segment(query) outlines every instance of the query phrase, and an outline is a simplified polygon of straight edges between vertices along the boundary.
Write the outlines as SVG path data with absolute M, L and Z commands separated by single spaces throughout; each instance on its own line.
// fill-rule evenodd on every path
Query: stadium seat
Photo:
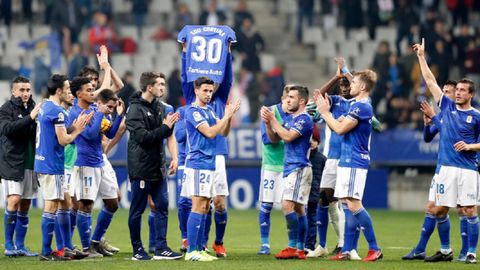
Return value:
M 124 1 L 120 1 L 116 0 L 112 5 L 113 10 L 114 14 L 123 13 L 131 13 L 132 1 L 128 1 L 122 0 Z
M 319 27 L 305 27 L 303 33 L 303 43 L 306 44 L 315 44 L 323 42 L 324 38 L 323 37 L 323 33 L 321 28 Z
M 168 40 L 160 42 L 159 43 L 159 53 L 161 54 L 165 54 L 176 55 L 180 52 L 181 46 L 179 43 L 174 40 Z
M 143 41 L 138 43 L 138 49 L 137 53 L 144 54 L 148 53 L 155 54 L 157 53 L 157 48 L 156 43 L 151 40 L 143 40 Z
M 21 40 L 30 40 L 30 36 L 29 32 L 28 25 L 24 24 L 12 24 L 11 27 L 11 34 L 10 39 Z
M 335 42 L 331 40 L 326 40 L 324 41 L 316 44 L 315 50 L 315 54 L 318 60 L 318 57 L 333 57 L 337 55 L 336 49 Z
M 44 25 L 33 25 L 32 34 L 32 39 L 35 39 L 41 37 L 50 33 L 51 33 L 51 29 L 50 26 Z
M 1 104 L 2 104 L 10 98 L 10 92 L 11 94 L 10 87 L 10 81 L 6 80 L 0 80 L 0 100 Z
M 172 0 L 152 0 L 150 4 L 150 9 L 149 11 L 153 13 L 157 13 L 168 14 L 172 13 L 174 9 Z
M 276 64 L 276 59 L 274 55 L 266 53 L 261 53 L 260 56 L 260 62 L 262 71 L 266 72 L 272 69 Z
M 340 42 L 339 45 L 339 55 L 343 57 L 345 57 L 356 56 L 360 54 L 358 43 L 357 41 L 352 40 L 348 42 Z
M 396 36 L 396 29 L 393 27 L 386 27 L 382 26 L 377 28 L 377 32 L 376 35 L 378 40 L 385 40 L 389 41 L 392 46 L 395 42 Z
M 138 40 L 138 34 L 136 26 L 127 26 L 125 25 L 120 28 L 120 33 L 122 37 L 128 37 L 132 38 L 136 40 Z
M 278 5 L 280 14 L 293 14 L 297 12 L 297 5 L 295 0 L 279 0 Z
M 113 54 L 111 57 L 111 63 L 117 73 L 122 75 L 127 70 L 131 70 L 132 68 L 132 63 L 131 56 L 127 54 Z
M 15 56 L 19 56 L 25 54 L 25 50 L 19 47 L 18 45 L 20 41 L 19 40 L 15 40 L 9 39 L 11 40 L 7 40 L 5 44 L 5 54 Z

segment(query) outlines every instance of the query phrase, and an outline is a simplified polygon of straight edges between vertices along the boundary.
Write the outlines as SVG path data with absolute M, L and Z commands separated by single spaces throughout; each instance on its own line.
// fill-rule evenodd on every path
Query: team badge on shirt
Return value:
M 194 120 L 197 122 L 202 120 L 202 118 L 201 114 L 197 111 L 196 110 L 193 114 Z

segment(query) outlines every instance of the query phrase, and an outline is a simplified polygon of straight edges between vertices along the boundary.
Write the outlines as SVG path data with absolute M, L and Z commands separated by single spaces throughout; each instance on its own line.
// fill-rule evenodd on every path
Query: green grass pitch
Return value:
M 106 236 L 113 244 L 121 249 L 121 253 L 116 255 L 112 258 L 66 262 L 40 262 L 38 258 L 10 258 L 0 255 L 0 269 L 32 270 L 36 269 L 49 270 L 60 269 L 64 270 L 89 269 L 119 270 L 124 269 L 221 269 L 225 270 L 244 269 L 293 269 L 297 270 L 304 269 L 403 269 L 478 269 L 478 266 L 455 262 L 445 263 L 427 264 L 422 262 L 404 262 L 399 258 L 408 252 L 417 242 L 423 220 L 422 212 L 370 211 L 379 244 L 384 252 L 384 259 L 375 263 L 351 262 L 333 262 L 326 259 L 309 259 L 305 261 L 294 260 L 284 261 L 277 260 L 272 256 L 259 256 L 255 254 L 259 248 L 259 233 L 256 210 L 242 211 L 230 210 L 225 243 L 228 254 L 228 258 L 208 263 L 177 261 L 164 261 L 134 262 L 129 260 L 132 256 L 127 221 L 129 212 L 125 210 L 119 210 L 116 214 Z M 287 240 L 285 221 L 280 211 L 272 211 L 271 243 L 272 253 L 278 252 L 286 246 Z M 40 211 L 34 210 L 31 214 L 31 219 L 26 241 L 27 246 L 36 251 L 40 251 L 41 243 Z M 178 250 L 180 243 L 177 215 L 176 211 L 170 211 L 168 234 L 168 242 L 172 249 Z M 456 257 L 461 245 L 459 233 L 458 216 L 452 213 L 451 218 L 451 243 Z M 439 246 L 438 235 L 435 230 L 428 247 L 428 254 L 432 254 Z M 143 234 L 144 246 L 148 245 L 147 214 L 146 210 L 143 223 Z M 367 251 L 367 245 L 362 234 L 359 245 L 359 256 L 364 257 Z M 334 231 L 329 227 L 328 246 L 332 249 L 335 245 Z M 3 221 L 0 227 L 1 236 L 0 240 L 3 248 Z M 74 244 L 80 243 L 77 232 L 75 231 Z M 214 225 L 212 225 L 209 245 L 214 235 Z

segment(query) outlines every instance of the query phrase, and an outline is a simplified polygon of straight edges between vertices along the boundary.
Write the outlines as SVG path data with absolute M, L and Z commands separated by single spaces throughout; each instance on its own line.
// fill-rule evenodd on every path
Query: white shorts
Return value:
M 78 167 L 74 167 L 70 169 L 65 169 L 65 175 L 64 182 L 63 186 L 64 192 L 68 192 L 70 196 L 75 196 L 75 189 L 77 184 L 78 174 Z
M 335 189 L 336 182 L 337 178 L 337 171 L 339 160 L 340 159 L 327 159 L 325 165 L 322 175 L 322 176 L 320 184 L 320 188 L 326 188 Z
M 116 175 L 115 171 L 112 166 L 107 157 L 106 154 L 103 154 L 104 162 L 104 166 L 103 168 L 105 172 L 106 173 L 110 174 L 111 178 L 115 181 L 113 181 L 116 186 L 117 189 L 119 189 L 117 176 Z
M 20 195 L 22 199 L 36 199 L 39 186 L 37 173 L 32 170 L 26 169 L 24 173 L 24 177 L 23 181 L 15 181 L 6 179 L 2 179 L 3 192 L 5 201 L 7 200 L 8 196 L 13 195 Z
M 263 169 L 262 168 L 261 174 L 261 178 L 259 192 L 259 202 L 276 203 L 280 203 L 282 199 L 283 192 L 284 186 L 283 176 L 283 172 L 275 172 Z
M 359 168 L 341 167 L 339 166 L 337 170 L 337 179 L 334 196 L 340 199 L 343 198 L 352 198 L 362 200 L 364 192 L 368 170 Z
M 431 184 L 429 190 L 428 201 L 435 202 L 436 183 L 436 181 L 435 180 L 438 175 L 439 174 L 435 174 L 432 179 L 431 182 Z
M 64 175 L 39 174 L 38 173 L 38 178 L 40 182 L 41 188 L 43 192 L 43 199 L 47 201 L 60 200 L 64 200 Z
M 477 204 L 479 188 L 478 171 L 449 166 L 442 166 L 435 181 L 435 205 L 439 206 L 454 207 L 458 205 L 463 206 L 472 206 Z
M 283 193 L 282 200 L 286 200 L 296 202 L 304 205 L 308 203 L 309 194 L 311 189 L 312 179 L 312 168 L 309 166 L 303 168 L 295 170 L 296 171 L 291 172 L 288 176 L 284 177 L 284 188 Z
M 112 176 L 111 172 L 103 167 L 91 167 L 81 166 L 79 167 L 75 166 L 78 171 L 78 176 L 76 186 L 77 200 L 90 200 L 95 201 L 98 196 L 102 199 L 113 199 L 118 198 L 117 189 L 118 191 L 118 184 L 116 180 Z
M 181 196 L 190 198 L 194 196 L 198 197 L 202 197 L 213 198 L 213 181 L 215 172 L 212 170 L 203 170 L 199 169 L 185 168 L 184 172 L 185 182 L 181 192 Z
M 216 155 L 216 168 L 214 176 L 213 191 L 213 196 L 227 196 L 229 195 L 227 179 L 226 171 L 226 167 L 225 156 L 221 155 Z

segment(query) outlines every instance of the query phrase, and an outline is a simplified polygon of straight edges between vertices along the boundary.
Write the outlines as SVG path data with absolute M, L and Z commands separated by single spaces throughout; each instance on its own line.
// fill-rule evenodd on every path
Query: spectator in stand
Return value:
M 388 88 L 392 92 L 393 96 L 398 97 L 407 98 L 409 95 L 409 89 L 404 88 L 404 84 L 406 75 L 401 65 L 399 65 L 397 61 L 397 57 L 395 54 L 391 54 L 389 58 L 389 66 L 388 71 L 389 75 L 387 84 Z
M 193 16 L 192 15 L 187 4 L 185 3 L 179 3 L 178 8 L 176 23 L 176 30 L 179 31 L 186 25 L 190 25 L 194 24 Z
M 132 11 L 131 11 L 133 15 L 135 24 L 136 25 L 138 34 L 140 38 L 144 35 L 142 30 L 144 25 L 144 20 L 145 16 L 148 12 L 149 4 L 149 0 L 132 0 Z
M 98 0 L 98 10 L 105 14 L 107 16 L 108 20 L 110 20 L 112 19 L 113 11 L 113 5 L 112 0 Z
M 362 1 L 342 1 L 341 6 L 343 10 L 344 14 L 345 24 L 345 34 L 347 39 L 351 38 L 350 37 L 350 31 L 354 29 L 357 29 L 363 27 L 363 16 Z
M 437 18 L 437 12 L 435 8 L 436 7 L 429 7 L 426 12 L 424 20 L 420 26 L 420 37 L 427 37 L 430 33 L 434 31 Z
M 266 93 L 266 97 L 264 101 L 264 105 L 269 106 L 276 104 L 281 98 L 285 84 L 284 69 L 284 65 L 281 63 L 277 63 L 267 74 L 268 92 Z
M 252 14 L 248 9 L 247 2 L 246 0 L 241 0 L 239 1 L 234 13 L 234 28 L 237 29 L 241 27 L 242 25 L 242 23 L 245 18 L 249 18 L 254 24 L 254 18 Z
M 303 34 L 303 23 L 305 18 L 308 26 L 312 26 L 313 24 L 314 0 L 298 0 L 297 3 L 298 20 L 297 23 L 297 30 L 296 32 L 297 42 L 300 43 L 302 42 Z
M 255 73 L 261 71 L 261 65 L 260 60 L 259 53 L 264 50 L 265 46 L 264 40 L 262 36 L 256 31 L 250 18 L 244 18 L 241 28 L 236 30 L 237 42 L 236 46 L 234 48 L 238 50 L 241 54 L 242 62 L 242 67 L 250 71 Z
M 373 91 L 372 96 L 372 105 L 375 109 L 380 99 L 386 94 L 380 90 L 386 89 L 389 75 L 388 71 L 389 69 L 389 58 L 391 54 L 390 45 L 388 41 L 384 40 L 379 43 L 379 44 L 373 60 L 372 67 L 377 74 L 378 78 L 376 88 L 380 91 Z
M 109 23 L 107 15 L 98 10 L 94 15 L 94 23 L 88 30 L 88 39 L 91 52 L 97 54 L 101 45 L 107 46 L 109 53 L 115 52 L 119 52 L 121 48 L 120 41 L 114 28 L 111 23 Z
M 465 75 L 465 71 L 463 63 L 465 62 L 466 58 L 466 52 L 470 41 L 474 40 L 473 34 L 472 36 L 470 32 L 470 27 L 467 25 L 463 25 L 460 27 L 460 31 L 458 36 L 454 37 L 454 43 L 456 48 L 457 54 L 457 59 L 460 70 L 463 78 Z
M 134 77 L 132 72 L 130 71 L 126 71 L 122 79 L 124 86 L 117 95 L 124 103 L 126 108 L 130 107 L 129 106 L 129 99 L 132 94 L 136 92 L 136 90 L 133 84 L 134 82 Z
M 413 8 L 411 3 L 406 0 L 399 0 L 398 6 L 395 10 L 395 19 L 397 23 L 396 25 L 397 33 L 396 42 L 396 46 L 397 54 L 400 55 L 402 54 L 400 44 L 403 39 L 407 37 L 408 44 L 413 44 L 413 38 L 416 31 L 417 26 L 418 22 L 418 16 Z
M 200 14 L 199 24 L 202 25 L 222 25 L 226 23 L 227 17 L 224 12 L 218 9 L 216 0 L 210 0 L 207 7 L 207 10 L 202 11 L 201 16 Z
M 376 27 L 380 24 L 379 11 L 378 1 L 376 0 L 368 0 L 367 5 L 367 23 L 369 38 L 371 40 L 375 40 L 376 38 Z
M 32 0 L 22 0 L 22 18 L 24 22 L 31 23 L 32 21 L 33 16 L 32 7 Z
M 169 77 L 167 82 L 168 86 L 167 93 L 166 102 L 175 108 L 177 108 L 186 104 L 186 102 L 183 96 L 182 91 L 182 86 L 180 74 L 180 70 L 176 68 L 171 73 Z
M 80 44 L 79 43 L 75 43 L 72 47 L 72 53 L 73 54 L 68 57 L 69 61 L 68 68 L 68 79 L 71 80 L 79 74 L 79 73 L 83 67 L 88 65 L 89 60 L 87 55 Z
M 466 52 L 466 57 L 464 63 L 464 69 L 467 77 L 471 79 L 476 82 L 480 81 L 480 41 L 478 37 L 476 40 L 471 40 L 468 44 L 468 46 Z
M 71 54 L 72 48 L 72 44 L 80 42 L 78 38 L 83 25 L 83 17 L 80 11 L 80 7 L 76 3 L 74 0 L 58 0 L 60 1 L 55 1 L 52 12 L 51 25 L 53 30 L 58 32 L 61 36 L 63 43 L 63 50 L 66 55 Z
M 451 12 L 452 18 L 453 26 L 457 26 L 457 23 L 463 24 L 467 24 L 469 23 L 468 16 L 468 11 L 472 9 L 474 1 L 470 0 L 448 0 L 446 1 L 447 7 Z
M 444 85 L 449 78 L 450 72 L 450 67 L 453 62 L 453 58 L 445 49 L 445 43 L 441 40 L 437 40 L 435 44 L 436 50 L 432 53 L 430 62 L 432 66 L 432 70 L 434 66 L 436 70 L 436 77 L 438 85 Z
M 10 28 L 12 17 L 12 0 L 3 0 L 1 1 L 0 2 L 0 19 L 2 19 L 9 30 L 10 32 Z

